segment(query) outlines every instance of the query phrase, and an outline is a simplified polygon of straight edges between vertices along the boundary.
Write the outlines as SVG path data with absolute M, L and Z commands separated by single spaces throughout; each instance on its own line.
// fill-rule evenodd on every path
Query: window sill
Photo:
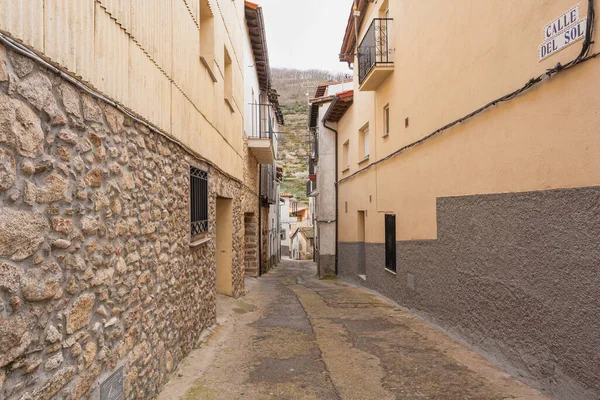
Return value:
M 342 170 L 342 173 L 348 172 L 350 169 L 350 168 L 348 165 L 346 168 Z
M 387 133 L 383 135 L 382 138 L 388 138 L 389 137 L 389 133 Z
M 227 104 L 229 108 L 232 113 L 235 113 L 235 111 L 231 100 L 227 98 L 224 99 L 224 100 L 226 104 Z
M 358 275 L 362 280 L 366 281 L 366 275 L 362 275 L 360 274 Z
M 369 161 L 369 156 L 367 156 L 369 155 L 365 156 L 362 160 L 358 162 L 358 165 L 360 165 L 364 163 Z
M 207 243 L 213 239 L 209 237 L 205 237 L 207 238 L 203 238 L 190 242 L 189 247 L 191 248 L 195 248 Z
M 208 61 L 204 56 L 200 56 L 200 60 L 202 63 L 206 68 L 214 83 L 218 82 L 217 81 L 216 75 L 214 73 Z
M 398 274 L 396 272 L 386 268 L 384 268 L 385 271 L 395 276 Z

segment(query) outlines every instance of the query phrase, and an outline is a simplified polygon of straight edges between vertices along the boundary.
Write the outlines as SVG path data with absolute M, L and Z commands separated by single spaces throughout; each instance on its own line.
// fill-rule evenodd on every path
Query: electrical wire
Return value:
M 520 88 L 514 91 L 492 101 L 461 118 L 449 123 L 420 139 L 402 147 L 383 158 L 372 163 L 348 176 L 341 179 L 336 182 L 337 185 L 354 177 L 377 165 L 386 161 L 410 149 L 471 118 L 500 103 L 511 100 L 543 81 L 557 74 L 573 67 L 577 65 L 595 58 L 599 56 L 600 52 L 590 54 L 591 45 L 594 43 L 593 36 L 595 17 L 594 0 L 588 0 L 588 12 L 586 30 L 586 34 L 582 48 L 578 56 L 574 59 L 563 65 L 559 63 L 554 67 L 546 70 L 546 72 L 536 77 L 532 78 L 524 85 Z

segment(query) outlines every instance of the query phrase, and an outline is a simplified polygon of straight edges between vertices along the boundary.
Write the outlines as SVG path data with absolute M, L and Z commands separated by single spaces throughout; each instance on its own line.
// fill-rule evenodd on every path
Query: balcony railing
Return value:
M 261 165 L 261 197 L 263 201 L 263 204 L 276 204 L 276 185 L 277 183 L 276 178 L 275 167 L 272 165 Z
M 394 63 L 390 60 L 389 31 L 393 19 L 387 18 L 375 18 L 372 22 L 369 28 L 363 38 L 358 48 L 358 64 L 359 84 L 362 84 L 372 70 L 378 65 L 382 64 L 389 66 Z
M 264 104 L 254 103 L 250 104 L 251 108 L 252 129 L 249 133 L 249 138 L 262 139 L 273 139 L 273 121 L 274 115 L 271 104 Z

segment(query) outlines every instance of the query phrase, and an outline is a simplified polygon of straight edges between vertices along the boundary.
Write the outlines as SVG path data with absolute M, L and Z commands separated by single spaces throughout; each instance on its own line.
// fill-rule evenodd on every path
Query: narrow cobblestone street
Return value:
M 284 260 L 275 270 L 262 278 L 248 281 L 248 293 L 243 299 L 219 298 L 220 325 L 201 347 L 184 360 L 158 399 L 453 399 L 545 399 L 538 392 L 515 380 L 417 317 L 392 305 L 376 295 L 337 280 L 316 280 L 314 263 Z

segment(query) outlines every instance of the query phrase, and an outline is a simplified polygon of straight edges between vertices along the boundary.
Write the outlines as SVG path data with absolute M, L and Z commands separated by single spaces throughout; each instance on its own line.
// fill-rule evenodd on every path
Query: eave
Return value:
M 356 44 L 356 36 L 354 18 L 354 8 L 352 5 L 342 45 L 339 56 L 339 60 L 343 62 L 354 63 L 354 55 Z M 358 0 L 358 11 L 360 11 L 360 15 L 357 22 L 359 31 L 365 16 L 368 4 L 374 0 Z
M 271 81 L 269 61 L 265 27 L 263 18 L 262 9 L 259 5 L 245 0 L 245 11 L 246 23 L 254 57 L 255 65 L 258 77 L 260 89 L 267 92 L 271 87 Z
M 324 122 L 331 122 L 335 123 L 339 122 L 353 103 L 353 90 L 349 90 L 344 92 L 338 93 L 332 103 L 329 107 L 323 119 Z

